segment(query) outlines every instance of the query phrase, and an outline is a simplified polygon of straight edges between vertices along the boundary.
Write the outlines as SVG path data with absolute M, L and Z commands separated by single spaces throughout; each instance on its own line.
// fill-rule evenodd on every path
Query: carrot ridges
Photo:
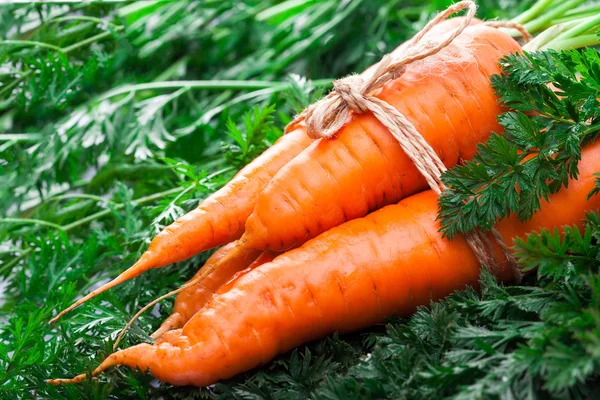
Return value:
M 52 323 L 68 312 L 99 294 L 141 274 L 149 269 L 158 268 L 187 259 L 203 251 L 217 247 L 238 239 L 244 231 L 247 218 L 251 213 L 258 195 L 274 174 L 310 144 L 312 140 L 308 138 L 303 129 L 297 129 L 280 138 L 277 142 L 239 172 L 229 183 L 202 202 L 199 207 L 180 218 L 160 233 L 152 240 L 148 249 L 134 265 L 104 286 L 90 293 L 54 317 Z

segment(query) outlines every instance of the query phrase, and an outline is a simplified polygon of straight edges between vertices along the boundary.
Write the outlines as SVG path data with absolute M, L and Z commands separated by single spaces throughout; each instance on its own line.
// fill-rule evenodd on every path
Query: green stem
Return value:
M 586 33 L 595 30 L 600 26 L 600 15 L 592 18 L 585 18 L 581 20 L 570 21 L 561 25 L 556 25 L 547 30 L 556 29 L 555 33 L 549 36 L 547 40 L 540 42 L 534 46 L 534 50 L 544 50 L 548 49 L 561 50 L 566 50 L 598 45 L 600 41 L 600 39 L 595 33 Z M 534 40 L 531 44 L 542 37 L 543 33 Z M 526 45 L 523 49 L 527 49 Z
M 1 90 L 0 91 L 0 98 L 2 98 L 6 93 L 10 93 L 15 86 L 16 86 L 32 73 L 32 72 L 33 71 L 29 70 L 20 75 L 21 76 L 6 86 Z
M 211 89 L 223 90 L 228 89 L 236 89 L 240 90 L 249 89 L 263 89 L 281 86 L 289 86 L 288 82 L 275 82 L 252 80 L 196 80 L 192 81 L 169 81 L 145 83 L 146 84 L 127 85 L 111 90 L 94 101 L 97 102 L 123 94 L 145 90 L 155 90 L 176 89 L 185 88 L 206 90 Z
M 176 91 L 169 95 L 167 97 L 162 103 L 162 107 L 163 107 L 170 102 L 190 90 L 190 87 L 185 86 Z
M 261 97 L 268 96 L 282 91 L 286 87 L 281 87 L 279 88 L 272 88 L 259 90 L 243 94 L 221 104 L 203 113 L 201 117 L 193 123 L 184 128 L 179 129 L 177 132 L 187 134 L 191 133 L 201 125 L 208 123 L 213 117 L 221 112 L 225 109 L 230 107 L 236 104 Z
M 164 1 L 158 1 L 142 1 L 132 2 L 122 7 L 118 7 L 117 13 L 119 16 L 127 20 L 130 16 L 138 14 L 140 18 L 146 15 L 145 11 L 151 12 L 168 4 L 168 2 Z M 129 26 L 135 21 L 130 21 L 128 19 L 127 24 Z
M 279 62 L 275 64 L 275 68 L 273 70 L 276 72 L 283 70 L 285 68 L 294 60 L 299 56 L 305 54 L 308 48 L 321 39 L 329 32 L 339 24 L 347 20 L 349 15 L 357 9 L 362 2 L 362 0 L 356 0 L 349 3 L 344 10 L 340 12 L 333 18 L 329 22 L 318 28 L 310 38 L 310 40 L 305 40 L 298 42 L 286 52 L 284 52 L 285 58 Z
M 61 50 L 66 54 L 89 44 L 97 41 L 109 36 L 110 36 L 114 33 L 110 31 L 106 31 L 93 36 L 76 43 L 67 47 Z M 123 30 L 123 27 L 119 26 L 114 29 L 117 31 Z
M 114 201 L 99 196 L 88 194 L 82 193 L 78 194 L 76 193 L 67 194 L 57 195 L 46 199 L 46 201 L 58 201 L 68 199 L 86 199 L 104 203 L 114 203 Z
M 600 130 L 600 122 L 593 125 L 588 126 L 583 132 L 584 137 L 585 136 L 591 133 L 594 133 Z
M 4 274 L 7 270 L 9 270 L 22 259 L 34 250 L 30 247 L 22 251 L 21 254 L 5 264 L 0 267 L 0 276 Z
M 2 98 L 6 93 L 10 93 L 15 86 L 16 86 L 32 73 L 32 72 L 33 71 L 29 70 L 25 72 L 22 75 L 6 86 L 1 90 L 0 91 L 0 98 Z
M 526 11 L 521 14 L 512 20 L 520 24 L 524 24 L 530 21 L 539 15 L 551 5 L 555 0 L 538 0 L 535 4 Z
M 176 133 L 184 135 L 192 133 L 200 126 L 207 123 L 216 115 L 226 108 L 230 107 L 235 104 L 262 96 L 270 95 L 284 90 L 288 88 L 290 84 L 286 82 L 274 87 L 255 91 L 238 96 L 202 114 L 202 116 L 188 126 L 178 129 Z M 332 79 L 322 79 L 318 80 L 312 81 L 313 87 L 325 87 L 331 85 Z
M 583 14 L 581 13 L 586 14 L 599 11 L 600 9 L 600 4 L 596 3 L 597 4 L 591 4 L 580 7 L 577 8 L 569 11 L 564 15 L 569 16 Z
M 0 134 L 0 141 L 10 140 L 17 141 L 34 141 L 38 140 L 42 138 L 42 134 L 28 134 L 22 133 L 24 134 L 16 133 L 8 133 L 6 134 Z
M 109 209 L 103 210 L 61 227 L 63 231 L 67 232 L 73 229 L 92 221 L 103 217 L 111 213 L 112 210 Z M 169 190 L 143 197 L 133 201 L 133 204 L 139 205 L 153 201 L 175 193 L 181 192 L 183 190 L 191 190 L 180 186 Z M 205 182 L 214 177 L 232 170 L 232 167 L 228 167 L 209 175 L 200 181 L 200 183 Z M 122 204 L 116 204 L 113 209 L 121 209 L 126 205 Z M 190 186 L 194 187 L 198 184 L 195 183 Z
M 68 231 L 92 221 L 103 217 L 110 214 L 112 210 L 108 209 L 103 210 L 80 219 L 72 223 L 63 226 L 63 230 Z M 124 204 L 117 204 L 113 209 L 118 209 L 123 208 Z
M 46 43 L 37 41 L 21 40 L 0 40 L 0 45 L 9 45 L 25 47 L 38 47 L 50 49 L 59 52 L 64 53 L 64 50 L 62 48 Z
M 65 48 L 61 48 L 56 46 L 41 42 L 13 40 L 0 40 L 0 45 L 5 44 L 16 44 L 42 47 L 52 49 L 62 53 L 67 54 L 72 51 L 89 44 L 102 39 L 111 35 L 113 32 L 107 31 L 83 40 Z M 14 81 L 9 84 L 0 91 L 0 97 L 3 97 L 6 93 L 10 93 L 14 87 L 23 81 L 27 77 L 33 72 L 29 70 L 22 73 L 22 75 Z M 118 25 L 115 30 L 121 30 L 124 28 Z
M 196 185 L 190 185 L 179 193 L 172 201 L 171 203 L 173 204 L 177 203 L 177 201 L 194 188 L 195 188 Z
M 563 3 L 559 6 L 553 9 L 546 14 L 544 14 L 537 18 L 523 25 L 530 32 L 536 32 L 550 24 L 553 19 L 564 16 L 565 13 L 573 9 L 585 1 L 586 0 L 571 0 Z
M 122 208 L 126 205 L 122 203 L 116 205 L 111 209 L 106 209 L 95 213 L 63 226 L 60 228 L 64 231 L 67 232 L 80 226 L 110 214 L 113 210 L 117 210 Z M 143 197 L 133 201 L 132 203 L 138 205 L 143 204 L 178 192 L 185 188 L 177 187 L 166 191 Z
M 290 15 L 290 13 L 294 13 L 294 15 L 303 10 L 308 6 L 315 2 L 315 0 L 287 0 L 263 10 L 257 13 L 255 18 L 260 21 L 276 18 L 280 15 Z
M 87 7 L 87 5 L 85 4 L 76 4 L 78 5 L 73 5 L 69 8 L 62 12 L 60 12 L 54 16 L 54 18 L 58 18 L 65 15 L 69 13 L 76 12 L 83 8 Z M 30 37 L 34 34 L 36 30 L 40 29 L 43 25 L 43 21 L 40 21 L 39 25 L 36 26 L 24 32 L 22 37 L 25 38 Z M 4 3 L 0 2 L 0 6 Z
M 564 50 L 596 45 L 598 42 L 598 36 L 591 34 L 584 35 L 577 37 L 575 35 L 591 31 L 595 28 L 597 29 L 600 24 L 600 16 L 593 18 L 584 18 L 580 20 L 574 20 L 551 26 L 536 37 L 530 42 L 523 46 L 523 50 L 531 52 L 534 51 L 549 49 Z
M 124 17 L 130 14 L 137 12 L 141 10 L 155 5 L 161 3 L 160 1 L 156 1 L 148 0 L 150 1 L 138 2 L 132 2 L 125 5 L 117 9 L 117 14 L 122 17 Z
M 553 20 L 553 23 L 562 23 L 570 21 L 587 17 L 592 17 L 598 15 L 600 12 L 600 5 L 590 5 L 592 6 L 580 7 L 572 11 L 573 12 L 566 13 L 564 17 Z
M 0 223 L 26 224 L 46 226 L 60 230 L 64 230 L 64 227 L 60 225 L 47 221 L 37 219 L 21 218 L 0 218 Z
M 47 20 L 46 24 L 54 23 L 58 23 L 66 21 L 85 21 L 94 22 L 101 25 L 111 25 L 115 27 L 120 27 L 113 22 L 94 17 L 81 15 L 82 16 L 73 15 L 69 15 L 71 16 L 58 17 Z
M 8 140 L 10 141 L 6 141 L 4 144 L 0 145 L 0 153 L 2 153 L 11 147 L 17 142 L 13 140 Z
M 580 37 L 553 42 L 547 46 L 543 47 L 542 50 L 552 49 L 557 51 L 564 50 L 581 48 L 595 46 L 600 45 L 600 41 L 597 35 L 586 35 Z
M 28 196 L 24 199 L 31 205 L 26 209 L 21 211 L 19 215 L 30 215 L 34 212 L 35 208 L 40 206 L 44 204 L 47 199 L 53 196 L 57 196 L 62 194 L 66 194 L 68 191 L 77 189 L 88 184 L 90 181 L 81 179 L 75 182 L 68 187 L 63 189 L 52 191 L 47 192 L 42 195 Z
M 153 80 L 156 81 L 167 81 L 178 75 L 181 70 L 185 71 L 185 69 L 189 60 L 189 56 L 185 55 L 180 59 L 173 64 L 162 72 Z
M 63 226 L 50 222 L 38 219 L 16 218 L 8 218 L 0 219 L 0 222 L 31 224 L 46 226 L 67 232 L 84 224 L 100 218 L 111 213 L 112 209 L 106 209 L 93 214 Z M 134 204 L 139 205 L 188 189 L 180 186 L 169 190 L 143 197 L 133 201 Z M 57 200 L 62 198 L 77 197 L 88 198 L 105 202 L 112 202 L 112 201 L 91 195 L 79 194 L 66 194 L 53 197 L 47 200 Z M 125 205 L 121 203 L 114 205 L 114 209 L 122 209 Z M 206 179 L 215 176 L 226 171 L 222 170 L 210 175 Z M 232 168 L 228 168 L 227 171 L 231 169 Z
M 577 36 L 585 33 L 594 28 L 597 28 L 600 23 L 600 14 L 595 17 L 583 18 L 582 22 L 562 33 L 557 36 L 554 40 L 558 41 L 577 38 Z
M 112 35 L 113 32 L 107 31 L 88 38 L 74 44 L 70 46 L 63 48 L 57 46 L 42 42 L 37 41 L 21 40 L 0 40 L 0 45 L 10 45 L 32 47 L 40 47 L 49 49 L 66 54 L 81 47 L 89 44 L 106 37 Z M 118 31 L 124 28 L 121 26 L 116 26 L 114 29 Z M 91 19 L 96 20 L 95 17 Z

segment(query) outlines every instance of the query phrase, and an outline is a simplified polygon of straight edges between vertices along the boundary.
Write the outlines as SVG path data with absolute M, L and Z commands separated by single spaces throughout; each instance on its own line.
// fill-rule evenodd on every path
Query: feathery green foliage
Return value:
M 450 238 L 459 233 L 465 233 L 476 227 L 488 231 L 496 221 L 512 213 L 516 213 L 523 220 L 529 219 L 540 207 L 540 201 L 548 199 L 548 195 L 565 186 L 569 178 L 576 178 L 578 174 L 577 164 L 580 159 L 582 145 L 596 138 L 600 130 L 600 56 L 596 49 L 588 49 L 584 51 L 546 52 L 528 53 L 524 56 L 510 55 L 501 61 L 504 74 L 495 76 L 492 83 L 501 100 L 511 111 L 503 114 L 498 120 L 505 129 L 502 135 L 495 134 L 484 144 L 478 145 L 478 152 L 472 160 L 445 173 L 441 179 L 450 188 L 441 195 L 439 216 L 444 234 Z
M 591 215 L 587 231 L 579 238 L 574 230 L 562 240 L 550 234 L 535 235 L 519 245 L 520 259 L 530 268 L 539 267 L 539 277 L 531 277 L 523 287 L 504 288 L 483 272 L 480 295 L 471 289 L 422 309 L 409 320 L 390 320 L 388 325 L 344 337 L 334 336 L 282 356 L 264 367 L 210 388 L 178 388 L 156 382 L 152 377 L 124 368 L 112 369 L 98 379 L 72 386 L 54 387 L 44 383 L 48 377 L 65 377 L 94 368 L 111 350 L 117 334 L 131 316 L 150 300 L 171 290 L 190 278 L 207 254 L 144 275 L 104 294 L 51 327 L 47 323 L 54 312 L 131 265 L 157 232 L 225 183 L 238 169 L 274 140 L 293 116 L 319 96 L 332 78 L 363 70 L 421 28 L 434 12 L 447 6 L 451 1 L 382 0 L 218 1 L 173 1 L 0 4 L 0 216 L 0 394 L 0 398 L 104 399 L 303 398 L 438 398 L 586 396 L 597 373 L 598 218 Z M 167 301 L 136 322 L 125 337 L 122 346 L 151 340 L 148 335 L 171 310 Z M 478 16 L 505 19 L 525 10 L 533 2 L 481 0 Z M 515 71 L 530 60 L 512 59 Z

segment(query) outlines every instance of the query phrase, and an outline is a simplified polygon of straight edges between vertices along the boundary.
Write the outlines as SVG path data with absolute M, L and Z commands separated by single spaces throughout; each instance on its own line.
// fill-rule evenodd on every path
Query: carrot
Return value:
M 346 221 L 361 217 L 372 211 L 426 189 L 428 185 L 394 137 L 371 113 L 352 116 L 333 139 L 317 140 L 276 174 L 259 196 L 253 212 L 246 222 L 246 230 L 236 247 L 224 259 L 260 249 L 287 251 Z M 375 95 L 400 111 L 416 128 L 436 152 L 447 167 L 454 166 L 462 160 L 472 158 L 478 143 L 485 141 L 493 131 L 499 132 L 503 129 L 496 119 L 504 110 L 499 104 L 490 83 L 490 77 L 501 72 L 498 61 L 502 56 L 520 51 L 520 46 L 509 36 L 497 29 L 479 24 L 466 28 L 447 48 L 423 61 L 410 65 L 403 76 L 384 85 Z
M 390 133 L 371 113 L 353 116 L 333 139 L 317 140 L 276 174 L 258 198 L 253 212 L 246 222 L 246 231 L 238 243 L 239 247 L 283 251 L 297 246 L 325 231 L 346 221 L 363 216 L 370 212 L 427 188 L 427 183 Z M 503 130 L 495 118 L 504 110 L 499 104 L 490 83 L 490 77 L 501 72 L 497 62 L 502 56 L 520 51 L 519 44 L 499 29 L 479 25 L 468 27 L 446 49 L 422 62 L 411 65 L 404 75 L 381 88 L 375 96 L 387 102 L 407 117 L 437 153 L 448 168 L 475 154 L 477 144 L 486 140 L 491 132 Z
M 275 254 L 269 251 L 265 251 L 257 257 L 252 257 L 258 254 L 250 254 L 241 259 L 231 259 L 227 264 L 222 264 L 220 268 L 213 270 L 197 284 L 189 287 L 179 293 L 175 300 L 172 314 L 165 320 L 158 330 L 157 330 L 150 336 L 155 339 L 160 337 L 166 332 L 170 330 L 180 328 L 199 310 L 209 301 L 215 293 L 220 293 L 227 290 L 238 277 L 264 263 L 269 262 L 274 258 Z M 236 245 L 234 241 L 215 252 L 206 262 L 203 268 L 198 271 L 192 279 L 193 280 L 203 273 L 204 269 L 214 265 L 218 262 Z
M 229 270 L 224 267 L 214 271 L 201 281 L 202 282 L 179 293 L 175 300 L 172 314 L 164 321 L 160 328 L 151 335 L 152 338 L 156 339 L 169 330 L 182 327 L 197 310 L 201 308 L 220 287 L 230 279 Z M 229 250 L 234 247 L 236 242 L 231 242 L 218 250 L 207 260 L 204 266 L 215 264 L 226 255 Z M 202 268 L 194 275 L 193 279 L 201 274 Z
M 110 282 L 91 292 L 57 315 L 49 322 L 54 322 L 64 314 L 88 300 L 103 292 L 152 268 L 158 268 L 187 259 L 201 252 L 230 242 L 239 238 L 244 231 L 245 222 L 252 210 L 257 196 L 277 171 L 309 145 L 312 141 L 306 134 L 304 129 L 297 129 L 280 138 L 274 145 L 241 170 L 229 183 L 206 199 L 194 210 L 185 215 L 167 227 L 152 240 L 148 249 L 135 264 Z
M 265 250 L 257 259 L 246 268 L 235 273 L 231 279 L 218 290 L 216 294 L 221 294 L 226 292 L 232 288 L 237 280 L 251 271 L 256 268 L 262 265 L 270 262 L 274 260 L 280 253 L 276 253 L 269 250 Z
M 108 283 L 90 293 L 57 315 L 49 322 L 54 322 L 66 313 L 99 294 L 152 268 L 159 268 L 188 258 L 201 252 L 230 242 L 239 238 L 244 231 L 246 219 L 251 213 L 257 197 L 276 172 L 312 143 L 306 134 L 305 126 L 302 119 L 298 119 L 288 126 L 286 135 L 273 146 L 238 173 L 231 182 L 208 198 L 195 210 L 187 214 L 172 224 L 153 239 L 148 249 L 133 266 Z M 439 35 L 456 28 L 463 22 L 464 17 L 457 17 L 443 21 L 431 29 L 426 36 Z M 481 24 L 481 20 L 473 18 L 470 25 Z M 368 74 L 375 70 L 373 65 L 363 73 Z M 403 50 L 402 44 L 394 52 Z
M 303 343 L 336 332 L 349 332 L 379 323 L 392 314 L 407 316 L 419 306 L 428 304 L 468 285 L 477 287 L 480 265 L 464 239 L 460 236 L 451 241 L 442 238 L 437 220 L 437 196 L 431 191 L 426 191 L 374 212 L 366 217 L 347 222 L 251 271 L 236 281 L 231 289 L 215 297 L 180 330 L 171 331 L 157 345 L 141 344 L 117 352 L 108 357 L 92 374 L 97 375 L 109 367 L 119 365 L 148 370 L 159 379 L 173 384 L 205 386 L 266 363 L 277 354 L 285 352 Z M 586 213 L 600 208 L 600 196 L 586 197 L 595 184 L 594 174 L 600 167 L 600 141 L 583 149 L 579 180 L 571 180 L 566 189 L 550 196 L 549 200 L 531 220 L 522 223 L 514 215 L 498 223 L 497 229 L 505 241 L 524 236 L 531 231 L 557 228 L 567 224 L 580 224 Z M 501 248 L 494 244 L 498 266 L 497 277 L 504 281 L 512 280 L 512 270 L 505 262 Z M 51 380 L 53 384 L 79 382 L 87 377 L 83 374 L 69 380 Z

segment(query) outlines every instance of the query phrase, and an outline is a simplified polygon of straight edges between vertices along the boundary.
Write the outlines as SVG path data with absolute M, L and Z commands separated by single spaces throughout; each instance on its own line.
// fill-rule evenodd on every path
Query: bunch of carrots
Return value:
M 436 220 L 438 199 L 390 132 L 370 113 L 352 114 L 332 139 L 310 139 L 302 118 L 289 125 L 284 136 L 242 170 L 229 183 L 155 237 L 139 261 L 112 281 L 93 291 L 56 316 L 53 321 L 93 297 L 152 268 L 159 268 L 192 257 L 200 252 L 222 246 L 178 293 L 172 314 L 154 334 L 155 344 L 141 344 L 113 353 L 93 372 L 95 376 L 111 366 L 120 365 L 148 370 L 160 380 L 174 384 L 205 386 L 258 366 L 299 345 L 335 332 L 350 332 L 379 323 L 392 314 L 403 316 L 468 285 L 476 287 L 481 266 L 462 236 L 451 240 L 443 238 Z M 502 129 L 496 118 L 504 111 L 490 84 L 491 77 L 502 72 L 497 61 L 509 54 L 522 51 L 521 45 L 505 32 L 475 19 L 445 49 L 423 61 L 409 65 L 405 73 L 372 94 L 395 108 L 411 122 L 448 168 L 474 156 L 477 145 Z M 537 229 L 550 229 L 580 223 L 585 213 L 600 207 L 600 196 L 585 197 L 594 185 L 593 173 L 600 168 L 600 143 L 583 149 L 579 180 L 570 182 L 567 190 L 556 193 L 531 220 L 522 223 L 513 217 L 499 222 L 496 228 L 506 243 Z M 429 41 L 441 40 L 465 21 L 462 16 L 440 22 L 425 35 Z M 499 247 L 494 245 L 498 279 L 509 282 L 513 275 Z M 77 382 L 86 379 L 85 373 L 72 379 L 52 379 L 53 384 Z

